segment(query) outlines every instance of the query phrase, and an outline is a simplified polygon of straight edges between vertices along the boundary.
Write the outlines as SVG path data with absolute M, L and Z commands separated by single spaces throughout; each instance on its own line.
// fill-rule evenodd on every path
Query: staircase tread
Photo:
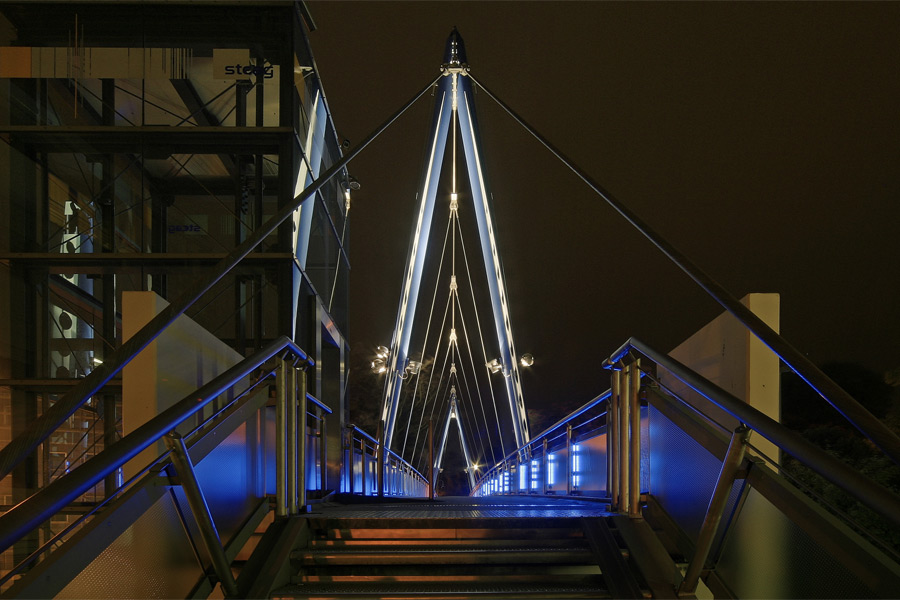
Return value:
M 391 545 L 344 546 L 346 547 L 331 546 L 323 548 L 314 548 L 296 551 L 300 555 L 314 555 L 318 556 L 336 554 L 344 555 L 349 554 L 418 554 L 422 553 L 435 554 L 445 554 L 478 553 L 489 554 L 513 552 L 542 552 L 546 553 L 559 552 L 591 552 L 590 547 L 585 544 L 573 545 L 537 545 L 533 546 L 512 544 L 503 546 L 461 545 L 446 546 L 430 545 L 419 545 L 410 547 Z
M 550 594 L 583 593 L 602 594 L 598 597 L 609 597 L 608 592 L 600 579 L 593 581 L 541 582 L 508 582 L 498 581 L 484 582 L 476 581 L 436 582 L 422 581 L 388 582 L 377 581 L 301 583 L 289 585 L 274 591 L 271 595 L 272 599 L 302 597 L 317 594 L 363 594 L 369 596 L 381 594 L 437 594 L 441 593 L 468 594 L 511 594 L 517 596 L 532 594 Z

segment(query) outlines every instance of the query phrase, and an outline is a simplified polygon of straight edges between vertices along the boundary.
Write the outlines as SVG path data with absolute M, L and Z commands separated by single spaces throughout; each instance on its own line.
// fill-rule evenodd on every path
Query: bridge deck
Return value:
M 363 497 L 342 495 L 330 501 L 312 505 L 309 517 L 312 521 L 339 519 L 356 527 L 375 526 L 385 527 L 402 521 L 406 527 L 413 521 L 422 521 L 422 526 L 428 526 L 430 521 L 453 521 L 455 526 L 466 526 L 467 522 L 483 526 L 491 520 L 496 527 L 503 521 L 526 519 L 532 521 L 531 526 L 539 519 L 559 520 L 610 516 L 607 503 L 595 500 L 564 498 L 509 496 L 479 497 L 442 497 L 431 500 L 419 499 Z

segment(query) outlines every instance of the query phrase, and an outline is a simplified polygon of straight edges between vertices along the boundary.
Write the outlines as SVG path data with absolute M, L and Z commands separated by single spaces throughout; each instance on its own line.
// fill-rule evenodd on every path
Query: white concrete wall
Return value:
M 124 368 L 122 409 L 123 435 L 128 434 L 241 360 L 241 355 L 188 317 L 182 315 Z M 122 321 L 123 339 L 127 340 L 169 304 L 154 292 L 127 292 L 123 293 Z M 124 471 L 126 480 L 165 451 L 165 443 L 159 442 L 156 448 L 149 448 L 127 464 Z M 189 419 L 190 426 L 181 428 L 192 428 L 197 419 Z
M 670 352 L 671 356 L 740 399 L 774 419 L 780 422 L 780 362 L 778 357 L 729 313 L 723 313 Z M 780 326 L 780 296 L 775 293 L 751 293 L 740 301 L 778 333 Z M 691 392 L 690 397 L 703 410 L 731 429 L 738 424 L 736 420 Z M 777 447 L 755 434 L 750 442 L 775 460 L 779 459 Z M 682 387 L 664 377 L 665 381 L 681 391 Z
M 780 362 L 778 357 L 729 313 L 723 313 L 673 350 L 670 355 L 730 393 L 780 422 Z M 737 589 L 754 589 L 763 597 L 785 597 L 780 583 L 788 580 L 785 572 L 789 567 L 785 561 L 787 541 L 782 520 L 753 518 L 749 512 L 743 515 L 754 525 L 733 528 L 727 542 L 734 555 L 731 560 L 743 565 L 752 564 L 755 568 L 738 570 L 740 581 L 732 581 Z M 780 296 L 774 293 L 751 293 L 740 301 L 778 333 L 780 326 Z M 738 424 L 737 420 L 693 392 L 688 393 L 670 377 L 662 377 L 666 383 L 686 394 L 692 403 L 714 419 L 732 429 Z M 749 441 L 764 454 L 780 464 L 779 448 L 755 432 Z

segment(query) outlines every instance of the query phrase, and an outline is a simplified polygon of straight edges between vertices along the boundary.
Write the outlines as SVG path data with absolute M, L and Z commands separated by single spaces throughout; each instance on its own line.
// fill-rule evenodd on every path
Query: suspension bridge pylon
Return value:
M 466 463 L 466 471 L 471 491 L 475 489 L 475 466 L 472 461 L 461 422 L 461 416 L 459 412 L 455 387 L 451 391 L 450 399 L 441 439 L 432 472 L 435 480 L 432 484 L 436 483 L 437 475 L 441 469 L 444 452 L 447 444 L 450 425 L 451 421 L 455 420 L 459 431 L 460 441 Z
M 484 168 L 482 162 L 483 155 L 475 110 L 472 84 L 468 75 L 469 70 L 462 38 L 454 27 L 447 41 L 442 70 L 443 76 L 437 84 L 427 158 L 418 195 L 419 203 L 391 347 L 385 383 L 381 418 L 384 425 L 384 446 L 390 450 L 399 408 L 399 401 L 409 359 L 409 347 L 439 183 L 448 137 L 457 133 L 451 130 L 458 125 L 463 148 L 481 246 L 500 354 L 499 360 L 511 413 L 512 427 L 517 447 L 525 446 L 530 437 L 510 319 L 508 298 L 498 251 Z

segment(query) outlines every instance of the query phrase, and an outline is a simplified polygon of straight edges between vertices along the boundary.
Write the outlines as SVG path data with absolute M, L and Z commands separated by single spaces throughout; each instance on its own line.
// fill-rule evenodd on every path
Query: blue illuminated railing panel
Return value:
M 355 426 L 349 426 L 345 432 L 344 453 L 344 473 L 342 479 L 341 492 L 366 496 L 379 496 L 378 473 L 378 441 L 367 433 Z M 428 481 L 425 477 L 393 451 L 386 451 L 384 460 L 382 495 L 391 496 L 426 497 L 428 493 Z

